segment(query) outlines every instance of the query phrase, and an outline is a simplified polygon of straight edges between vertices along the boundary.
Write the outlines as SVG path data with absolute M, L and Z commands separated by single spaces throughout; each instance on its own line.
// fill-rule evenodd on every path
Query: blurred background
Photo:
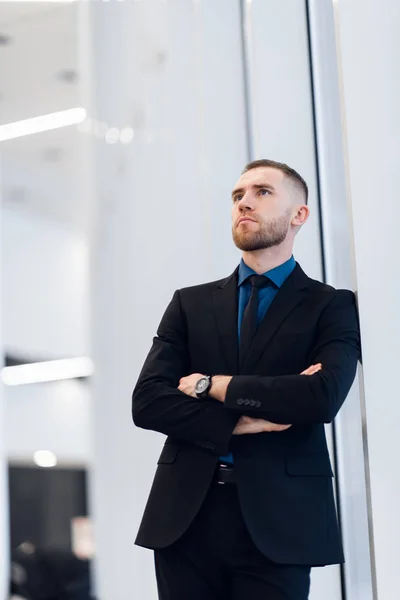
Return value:
M 241 258 L 230 239 L 230 191 L 246 162 L 260 157 L 286 162 L 301 173 L 310 187 L 311 222 L 298 238 L 295 257 L 310 276 L 357 292 L 363 341 L 363 367 L 340 415 L 328 432 L 335 470 L 337 500 L 346 552 L 346 565 L 313 570 L 311 600 L 398 600 L 397 570 L 400 480 L 396 446 L 399 413 L 396 371 L 400 331 L 397 250 L 397 180 L 400 133 L 399 104 L 400 6 L 397 0 L 259 0 L 148 0 L 0 1 L 0 86 L 1 312 L 2 382 L 0 404 L 0 599 L 53 600 L 156 600 L 152 553 L 132 545 L 155 470 L 163 436 L 134 429 L 130 414 L 131 392 L 161 316 L 175 289 L 227 276 Z
M 89 356 L 89 258 L 87 202 L 82 189 L 83 159 L 79 133 L 71 118 L 69 126 L 62 127 L 64 111 L 81 107 L 82 102 L 77 3 L 0 2 L 1 125 L 14 123 L 14 130 L 1 130 L 2 270 L 2 307 L 4 367 L 11 367 L 41 362 L 45 369 L 40 373 L 33 370 L 25 381 L 23 371 L 4 388 L 4 448 L 8 470 L 9 547 L 11 567 L 12 592 L 30 600 L 52 598 L 89 598 L 89 562 L 93 549 L 85 540 L 90 536 L 88 518 L 87 477 L 92 454 L 91 429 L 91 391 L 86 375 L 90 375 L 91 365 L 79 369 L 84 377 L 70 379 L 71 360 Z M 29 135 L 32 118 L 55 114 L 47 123 L 38 123 L 34 135 Z M 58 375 L 49 360 L 67 360 Z M 1 570 L 8 575 L 10 563 L 2 556 Z

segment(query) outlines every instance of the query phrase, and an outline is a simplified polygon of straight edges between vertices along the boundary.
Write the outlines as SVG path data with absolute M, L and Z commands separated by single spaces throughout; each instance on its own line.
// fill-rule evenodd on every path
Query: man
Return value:
M 346 397 L 354 379 L 360 352 L 358 324 L 354 296 L 351 291 L 339 290 L 308 278 L 292 257 L 294 238 L 309 217 L 307 185 L 300 175 L 285 164 L 262 160 L 248 164 L 233 190 L 232 227 L 234 244 L 244 252 L 240 265 L 228 279 L 176 291 L 164 315 L 133 394 L 133 419 L 137 426 L 167 435 L 136 544 L 154 549 L 159 598 L 163 600 L 307 600 L 309 592 L 311 567 L 343 562 L 332 487 L 332 474 L 323 425 L 333 420 Z

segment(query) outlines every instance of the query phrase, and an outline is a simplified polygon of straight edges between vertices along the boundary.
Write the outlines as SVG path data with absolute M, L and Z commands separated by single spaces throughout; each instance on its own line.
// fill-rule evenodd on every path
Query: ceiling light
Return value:
M 57 465 L 57 457 L 53 452 L 44 450 L 34 452 L 34 461 L 37 466 L 44 467 L 53 467 Z
M 107 143 L 112 144 L 116 143 L 119 139 L 120 133 L 118 129 L 116 128 L 109 128 L 105 135 L 105 139 Z
M 80 123 L 86 118 L 86 109 L 79 107 L 71 109 L 11 123 L 0 126 L 0 142 L 28 135 L 55 129 Z
M 134 130 L 130 127 L 124 127 L 120 132 L 120 142 L 124 144 L 128 144 L 133 140 L 134 134 Z
M 79 357 L 77 358 L 65 359 L 35 363 L 6 367 L 1 370 L 1 379 L 4 384 L 12 386 L 61 380 L 92 376 L 94 370 L 93 361 L 87 357 Z

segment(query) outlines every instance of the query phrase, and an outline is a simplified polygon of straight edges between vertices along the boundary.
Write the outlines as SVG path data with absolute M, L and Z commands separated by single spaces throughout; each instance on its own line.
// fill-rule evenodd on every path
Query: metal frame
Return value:
M 254 160 L 254 150 L 255 148 L 253 132 L 254 132 L 251 99 L 252 94 L 251 77 L 251 61 L 249 55 L 250 51 L 251 23 L 249 17 L 249 4 L 244 0 L 239 0 L 241 27 L 241 45 L 242 61 L 243 83 L 244 106 L 245 112 L 247 152 L 248 162 Z

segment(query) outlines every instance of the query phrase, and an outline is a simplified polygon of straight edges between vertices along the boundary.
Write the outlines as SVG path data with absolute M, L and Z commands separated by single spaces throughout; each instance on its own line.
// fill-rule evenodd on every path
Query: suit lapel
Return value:
M 225 358 L 227 370 L 227 374 L 238 374 L 238 302 L 237 277 L 238 267 L 233 274 L 219 285 L 219 289 L 213 293 L 214 310 L 217 329 L 222 350 Z
M 298 264 L 293 272 L 284 283 L 277 293 L 265 316 L 259 326 L 243 366 L 242 374 L 248 372 L 258 361 L 272 338 L 284 321 L 294 309 L 302 300 L 309 285 L 310 281 Z

